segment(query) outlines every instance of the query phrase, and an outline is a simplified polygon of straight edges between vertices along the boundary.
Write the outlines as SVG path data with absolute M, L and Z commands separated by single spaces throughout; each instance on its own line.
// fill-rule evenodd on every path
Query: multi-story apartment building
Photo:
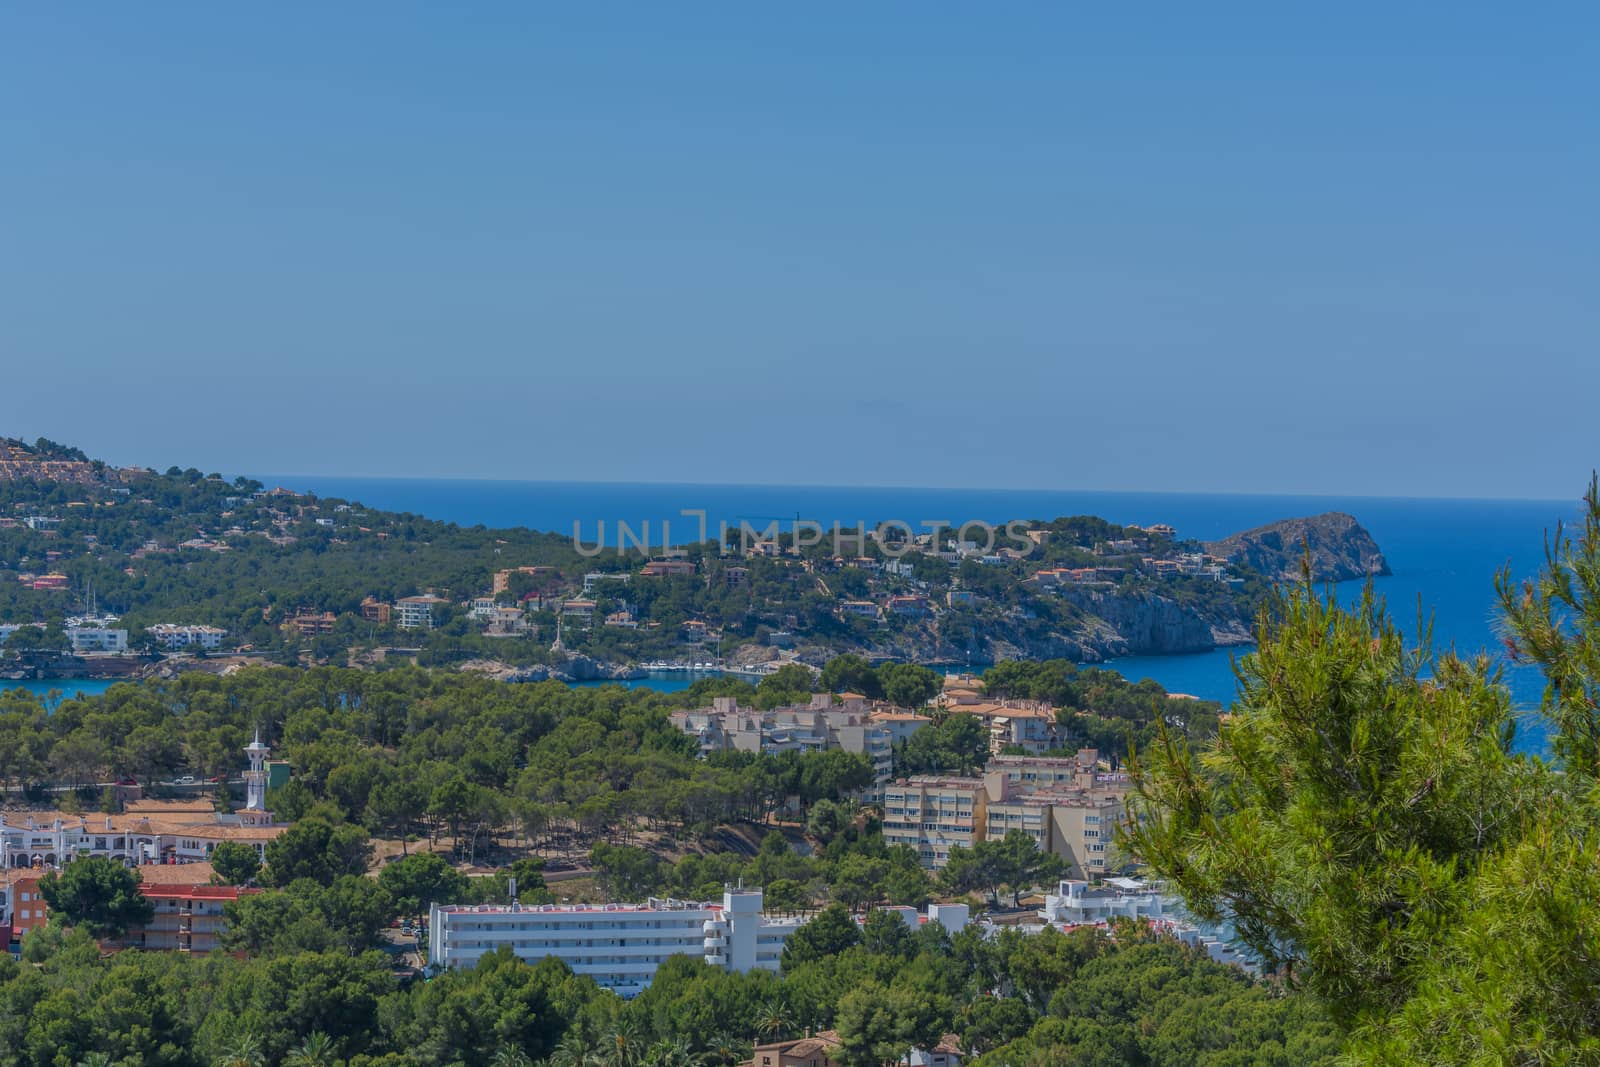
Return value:
M 765 752 L 772 755 L 787 751 L 809 752 L 836 749 L 866 755 L 874 766 L 875 784 L 868 797 L 875 800 L 881 795 L 881 787 L 892 778 L 894 745 L 931 721 L 914 715 L 915 722 L 884 722 L 878 718 L 883 712 L 858 699 L 835 705 L 831 696 L 819 693 L 809 705 L 762 710 L 740 707 L 734 697 L 716 698 L 711 708 L 674 712 L 671 719 L 679 729 L 697 738 L 702 756 L 719 751 Z
M 159 883 L 153 884 L 148 881 L 140 886 L 140 892 L 151 901 L 154 913 L 150 921 L 140 926 L 131 927 L 119 941 L 122 946 L 151 950 L 165 950 L 204 954 L 219 947 L 221 934 L 226 930 L 225 905 L 245 894 L 261 892 L 255 889 L 187 882 L 177 884 Z M 181 873 L 183 866 L 167 868 Z
M 147 631 L 168 651 L 175 651 L 195 647 L 210 650 L 217 649 L 226 633 L 225 629 L 204 625 L 179 625 L 162 623 L 150 626 Z
M 404 597 L 397 599 L 394 605 L 394 617 L 396 625 L 404 629 L 432 629 L 434 624 L 433 615 L 435 608 L 449 602 L 443 598 L 429 594 Z
M 990 700 L 985 697 L 982 682 L 969 674 L 948 676 L 937 702 L 951 714 L 969 715 L 978 718 L 990 735 L 990 751 L 997 756 L 1009 748 L 1020 748 L 1028 754 L 1036 755 L 1060 746 L 1066 734 L 1059 722 L 1056 710 L 1047 703 L 1027 700 Z
M 1094 749 L 1081 749 L 1072 757 L 1015 756 L 993 756 L 986 766 L 986 772 L 999 772 L 1019 790 L 1032 791 L 1059 789 L 1091 790 L 1096 789 L 1127 789 L 1130 777 L 1124 772 L 1113 772 L 1101 766 L 1098 751 Z
M 300 611 L 285 619 L 282 628 L 301 637 L 331 634 L 337 623 L 337 617 L 332 611 L 320 612 Z
M 67 618 L 65 632 L 71 650 L 74 654 L 93 653 L 125 653 L 128 648 L 128 630 L 113 626 L 119 620 L 114 616 L 87 616 Z
M 0 951 L 6 950 L 12 940 L 19 940 L 31 930 L 44 926 L 47 921 L 47 908 L 38 888 L 42 871 L 0 871 L 0 926 L 10 931 L 0 946 Z
M 778 970 L 785 940 L 808 919 L 764 915 L 762 890 L 728 889 L 720 904 L 653 899 L 642 905 L 434 905 L 429 912 L 429 962 L 433 968 L 472 966 L 484 955 L 506 945 L 520 958 L 533 963 L 548 956 L 564 960 L 575 973 L 591 977 L 600 985 L 628 998 L 647 988 L 659 966 L 674 955 L 689 955 L 730 971 Z M 967 925 L 968 909 L 958 906 L 930 906 L 928 918 L 955 932 Z
M 392 605 L 369 595 L 362 600 L 359 607 L 360 614 L 363 619 L 381 625 L 390 625 L 393 609 Z
M 1033 838 L 1040 851 L 1059 856 L 1068 861 L 1070 873 L 1077 877 L 1097 877 L 1114 868 L 1113 840 L 1115 828 L 1124 815 L 1122 791 L 1057 791 L 1015 795 L 1005 782 L 986 779 L 986 792 L 1002 794 L 987 805 L 984 837 L 992 839 L 1003 838 L 1009 831 L 1020 829 Z
M 869 718 L 872 723 L 888 732 L 892 746 L 897 746 L 905 743 L 918 731 L 932 723 L 931 718 L 914 712 L 896 708 L 884 708 L 871 711 Z
M 217 948 L 226 925 L 224 905 L 242 895 L 261 891 L 209 884 L 214 870 L 208 863 L 199 862 L 183 864 L 151 864 L 138 867 L 141 894 L 151 901 L 154 913 L 148 923 L 130 928 L 115 944 L 121 947 L 203 953 Z M 33 871 L 0 876 L 0 927 L 10 928 L 11 934 L 3 940 L 21 940 L 31 931 L 46 925 L 49 909 L 38 889 L 41 874 Z M 0 951 L 7 946 L 0 941 Z
M 642 905 L 607 904 L 600 906 L 434 906 L 430 911 L 430 964 L 437 967 L 471 966 L 483 955 L 507 944 L 518 957 L 531 962 L 549 956 L 562 959 L 578 974 L 593 977 L 597 983 L 624 996 L 633 996 L 647 987 L 658 967 L 673 955 L 690 955 L 730 970 L 777 969 L 784 941 L 803 919 L 769 919 L 762 914 L 762 892 L 728 890 L 720 904 L 654 900 Z
M 1075 759 L 998 758 L 990 762 L 982 778 L 918 776 L 888 784 L 884 790 L 884 837 L 887 844 L 904 844 L 916 849 L 925 867 L 943 868 L 954 845 L 970 848 L 982 840 L 1002 838 L 1014 829 L 1030 835 L 1040 850 L 1066 858 L 1073 877 L 1098 876 L 1116 868 L 1113 839 L 1116 826 L 1124 817 L 1125 784 L 1102 782 L 1087 749 Z
M 983 838 L 987 824 L 986 813 L 988 794 L 983 780 L 976 778 L 936 776 L 916 776 L 885 785 L 883 800 L 884 809 L 883 836 L 887 845 L 904 844 L 916 849 L 924 866 L 941 869 L 948 860 L 950 847 L 958 845 L 969 849 Z

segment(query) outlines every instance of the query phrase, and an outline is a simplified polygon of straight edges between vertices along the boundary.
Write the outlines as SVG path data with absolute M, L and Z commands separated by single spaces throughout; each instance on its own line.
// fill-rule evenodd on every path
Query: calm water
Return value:
M 665 693 L 677 692 L 687 689 L 696 681 L 703 677 L 715 677 L 711 675 L 691 672 L 676 671 L 672 672 L 648 672 L 646 677 L 619 682 L 611 681 L 583 681 L 572 683 L 575 687 L 591 687 L 620 684 L 628 688 L 646 688 Z
M 68 699 L 81 695 L 95 695 L 105 692 L 115 682 L 108 680 L 82 679 L 49 679 L 37 681 L 17 681 L 0 679 L 0 691 L 16 688 L 20 688 L 44 697 L 53 691 L 59 691 L 62 697 Z

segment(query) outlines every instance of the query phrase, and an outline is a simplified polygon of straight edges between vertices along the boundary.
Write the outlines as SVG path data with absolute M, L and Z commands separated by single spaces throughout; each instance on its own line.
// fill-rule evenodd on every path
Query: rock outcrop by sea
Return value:
M 1390 568 L 1375 540 L 1353 516 L 1342 512 L 1328 512 L 1314 516 L 1281 520 L 1207 544 L 1207 552 L 1230 561 L 1243 563 L 1269 578 L 1282 581 L 1296 580 L 1301 577 L 1303 563 L 1309 551 L 1312 580 L 1319 582 L 1337 582 L 1391 574 Z

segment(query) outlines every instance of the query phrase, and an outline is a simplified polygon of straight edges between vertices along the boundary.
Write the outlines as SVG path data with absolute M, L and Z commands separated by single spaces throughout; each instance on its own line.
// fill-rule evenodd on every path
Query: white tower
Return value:
M 257 727 L 253 742 L 244 749 L 250 761 L 250 767 L 243 775 L 247 790 L 246 811 L 265 812 L 265 795 L 267 787 L 267 773 L 265 765 L 270 749 L 262 743 Z

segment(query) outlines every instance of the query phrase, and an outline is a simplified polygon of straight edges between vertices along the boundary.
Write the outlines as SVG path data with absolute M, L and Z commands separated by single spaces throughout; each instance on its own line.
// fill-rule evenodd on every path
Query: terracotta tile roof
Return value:
M 209 799 L 199 798 L 197 799 L 169 800 L 145 799 L 129 801 L 124 804 L 124 814 L 162 815 L 180 813 L 213 814 L 216 808 Z
M 271 840 L 286 830 L 288 825 L 268 826 L 236 826 L 219 823 L 214 811 L 202 815 L 177 812 L 155 818 L 143 813 L 65 817 L 58 812 L 36 812 L 5 812 L 7 828 L 25 828 L 27 819 L 31 815 L 36 827 L 45 832 L 52 832 L 55 821 L 60 818 L 62 829 L 97 834 L 113 833 L 181 836 L 204 840 Z
M 215 871 L 209 861 L 183 864 L 142 864 L 136 868 L 141 878 L 141 883 L 146 886 L 201 886 L 208 885 Z

